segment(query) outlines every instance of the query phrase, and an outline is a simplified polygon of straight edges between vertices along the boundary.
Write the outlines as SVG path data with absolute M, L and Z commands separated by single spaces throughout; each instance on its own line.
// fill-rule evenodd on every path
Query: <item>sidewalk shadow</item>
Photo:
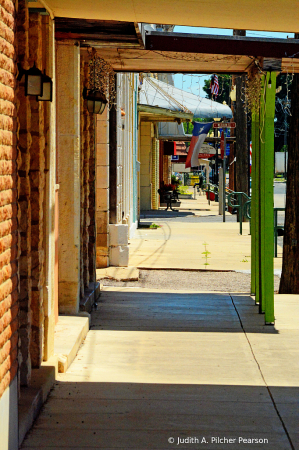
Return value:
M 296 440 L 296 419 L 299 415 L 288 411 L 299 399 L 299 388 L 270 387 L 271 395 L 279 401 L 274 405 L 266 386 L 254 386 L 174 384 L 117 382 L 57 382 L 34 426 L 23 443 L 22 448 L 30 448 L 105 449 L 109 448 L 146 450 L 159 449 L 197 449 L 202 447 L 208 450 L 234 450 L 247 447 L 260 449 L 291 450 L 290 440 Z M 245 439 L 257 439 L 259 444 L 246 442 Z M 280 419 L 275 408 L 279 408 Z
M 182 332 L 199 332 L 244 333 L 242 326 L 244 326 L 248 332 L 273 334 L 278 333 L 274 326 L 265 326 L 264 315 L 258 313 L 258 307 L 250 296 L 241 294 L 211 293 L 190 293 L 177 292 L 165 293 L 160 290 L 152 291 L 144 290 L 135 292 L 133 288 L 107 289 L 102 291 L 97 310 L 92 315 L 91 330 L 120 330 Z

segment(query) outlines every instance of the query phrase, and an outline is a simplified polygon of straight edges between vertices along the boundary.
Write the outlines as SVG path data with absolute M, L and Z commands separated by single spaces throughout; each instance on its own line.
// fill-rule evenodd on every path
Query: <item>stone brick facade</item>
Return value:
M 109 119 L 108 121 L 109 111 L 106 106 L 104 113 L 96 116 L 96 197 L 96 219 L 97 223 L 96 232 L 96 264 L 97 268 L 105 267 L 109 267 Z
M 140 161 L 141 165 L 140 174 L 140 206 L 141 210 L 151 210 L 151 171 L 152 149 L 153 128 L 153 124 L 149 122 L 141 122 L 139 131 L 140 133 Z
M 19 132 L 17 138 L 18 162 L 18 215 L 20 240 L 19 241 L 19 270 L 20 282 L 19 305 L 20 310 L 19 319 L 19 351 L 20 385 L 29 385 L 32 367 L 39 367 L 43 359 L 44 331 L 44 315 L 43 296 L 45 280 L 44 271 L 45 258 L 44 251 L 44 203 L 45 181 L 45 119 L 44 103 L 37 101 L 35 97 L 25 97 L 24 76 L 19 83 L 17 89 L 18 126 Z M 21 68 L 26 70 L 36 64 L 37 68 L 43 69 L 43 47 L 42 43 L 43 25 L 41 16 L 37 13 L 29 14 L 25 0 L 20 0 L 18 4 L 17 25 L 18 61 Z
M 81 223 L 80 221 L 81 237 L 80 244 L 81 248 L 80 261 L 80 284 L 81 298 L 84 297 L 84 290 L 89 287 L 89 283 L 95 281 L 95 187 L 95 154 L 94 131 L 94 115 L 87 110 L 87 102 L 81 95 L 80 114 L 81 153 L 81 177 L 80 181 L 81 185 Z M 80 92 L 83 92 L 83 87 L 88 86 L 89 70 L 88 63 L 81 55 L 80 68 Z
M 24 76 L 18 86 L 17 94 L 18 116 L 18 125 L 19 129 L 17 145 L 18 145 L 18 198 L 19 206 L 18 215 L 20 240 L 19 245 L 20 258 L 19 263 L 20 289 L 19 304 L 20 310 L 19 325 L 20 345 L 19 352 L 20 374 L 20 381 L 22 385 L 27 385 L 30 379 L 31 373 L 31 360 L 30 353 L 31 331 L 30 309 L 31 305 L 31 198 L 30 200 L 31 190 L 29 177 L 30 163 L 30 148 L 32 140 L 30 129 L 31 129 L 31 112 L 29 98 L 25 97 L 24 88 Z M 20 1 L 18 7 L 17 23 L 18 59 L 20 66 L 25 70 L 29 70 L 29 13 L 25 1 Z
M 16 58 L 14 43 L 15 17 L 15 2 L 10 0 L 1 0 L 0 5 L 0 43 L 1 47 L 0 60 L 0 398 L 17 373 L 18 315 L 18 268 L 17 259 L 18 255 L 17 244 L 18 240 L 17 229 L 17 160 L 16 137 L 17 133 L 16 108 L 14 97 L 14 92 L 16 84 L 15 76 L 16 72 L 15 62 Z
M 44 319 L 43 301 L 44 269 L 44 248 L 43 244 L 44 232 L 44 216 L 43 212 L 44 202 L 45 180 L 45 165 L 44 102 L 38 102 L 35 97 L 30 96 L 31 121 L 31 136 L 32 140 L 30 150 L 30 168 L 29 175 L 30 185 L 31 215 L 31 258 L 32 264 L 31 275 L 32 281 L 31 318 L 32 318 L 31 327 L 32 337 L 30 345 L 30 350 L 32 365 L 34 367 L 39 367 L 43 359 Z M 31 68 L 35 63 L 39 68 L 43 68 L 42 51 L 42 18 L 38 13 L 30 14 L 29 25 L 29 64 Z

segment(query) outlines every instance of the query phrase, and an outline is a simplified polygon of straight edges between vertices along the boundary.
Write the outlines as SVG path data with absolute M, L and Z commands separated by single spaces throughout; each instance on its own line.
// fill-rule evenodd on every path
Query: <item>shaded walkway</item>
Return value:
M 275 450 L 299 449 L 297 429 L 299 414 L 298 312 L 297 299 L 293 296 L 277 296 L 277 327 L 265 327 L 263 319 L 250 297 L 234 294 L 151 290 L 128 288 L 105 288 L 97 311 L 93 313 L 92 326 L 74 362 L 66 374 L 61 375 L 34 428 L 23 444 L 23 448 L 112 449 L 137 449 L 141 450 L 181 448 L 188 449 L 226 449 L 259 448 Z M 250 443 L 244 439 L 261 439 L 263 443 Z M 232 439 L 231 443 L 224 443 L 223 438 Z

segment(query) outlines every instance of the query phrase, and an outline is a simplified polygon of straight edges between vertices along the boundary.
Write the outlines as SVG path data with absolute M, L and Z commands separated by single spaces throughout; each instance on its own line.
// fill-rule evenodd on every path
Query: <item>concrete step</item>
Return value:
M 58 369 L 59 373 L 65 373 L 75 358 L 79 348 L 86 336 L 89 330 L 90 317 L 88 313 L 80 313 L 86 316 L 60 316 L 57 324 L 55 328 L 54 351 L 58 358 Z

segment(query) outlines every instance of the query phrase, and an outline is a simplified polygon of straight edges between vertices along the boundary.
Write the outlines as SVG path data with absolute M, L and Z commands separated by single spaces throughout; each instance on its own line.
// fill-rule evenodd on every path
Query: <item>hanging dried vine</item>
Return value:
M 258 69 L 258 65 L 252 67 L 252 70 L 248 74 L 246 79 L 245 98 L 246 96 L 248 110 L 253 113 L 257 112 L 260 106 L 261 88 L 262 85 L 261 82 L 262 71 Z
M 89 61 L 89 78 L 88 89 L 95 90 L 102 92 L 106 97 L 109 102 L 109 109 L 115 103 L 116 99 L 115 77 L 115 73 L 111 65 L 97 54 L 96 50 L 94 48 L 88 49 Z
M 254 113 L 258 111 L 260 106 L 261 86 L 261 78 L 259 74 L 258 74 L 253 78 L 247 78 L 246 83 L 246 89 L 245 96 L 246 94 L 247 103 L 249 111 L 253 112 Z

